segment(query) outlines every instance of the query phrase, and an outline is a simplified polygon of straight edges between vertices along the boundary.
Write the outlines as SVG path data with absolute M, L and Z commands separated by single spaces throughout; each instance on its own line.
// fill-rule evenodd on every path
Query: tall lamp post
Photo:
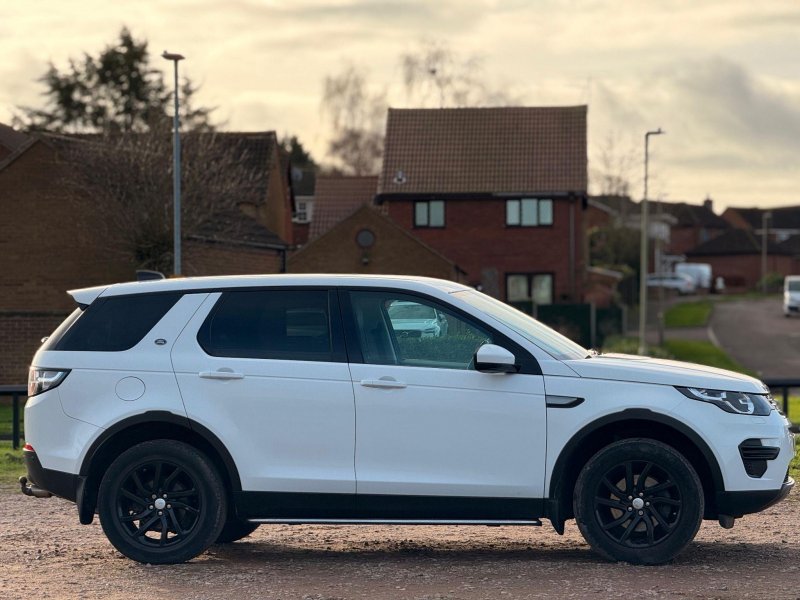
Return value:
M 173 274 L 177 276 L 181 275 L 181 162 L 179 107 L 178 63 L 186 58 L 180 54 L 165 51 L 161 54 L 163 58 L 174 63 L 174 107 L 173 128 L 174 132 L 173 143 L 173 234 L 173 247 L 174 263 Z
M 649 155 L 649 138 L 653 135 L 661 135 L 666 133 L 659 128 L 657 130 L 647 131 L 645 135 L 644 186 L 644 192 L 641 209 L 640 267 L 639 306 L 639 341 L 638 354 L 645 355 L 647 350 L 646 335 L 647 309 L 647 288 L 649 227 L 648 216 L 648 177 Z

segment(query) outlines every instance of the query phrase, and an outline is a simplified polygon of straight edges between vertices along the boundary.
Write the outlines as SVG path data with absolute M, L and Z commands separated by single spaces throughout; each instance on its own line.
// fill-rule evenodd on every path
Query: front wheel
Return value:
M 696 472 L 686 459 L 672 447 L 652 439 L 628 439 L 613 443 L 599 451 L 581 470 L 574 492 L 574 510 L 578 526 L 583 536 L 596 552 L 609 559 L 637 564 L 659 564 L 669 561 L 682 551 L 694 538 L 701 524 L 704 508 L 703 489 Z
M 143 563 L 160 564 L 173 564 L 188 561 L 206 550 L 217 538 L 223 527 L 227 510 L 226 494 L 220 478 L 208 458 L 191 446 L 172 440 L 155 440 L 138 444 L 123 453 L 110 465 L 101 482 L 98 501 L 98 510 L 103 531 L 116 549 L 129 558 Z

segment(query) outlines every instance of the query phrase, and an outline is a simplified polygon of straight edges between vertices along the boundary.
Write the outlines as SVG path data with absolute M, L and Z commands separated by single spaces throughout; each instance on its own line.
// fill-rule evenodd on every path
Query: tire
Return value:
M 612 443 L 595 454 L 582 469 L 576 484 L 573 498 L 576 521 L 583 536 L 595 552 L 610 560 L 649 565 L 661 564 L 674 558 L 693 540 L 701 524 L 704 511 L 704 498 L 702 486 L 694 469 L 682 455 L 670 446 L 651 439 L 635 438 Z
M 222 544 L 235 542 L 251 534 L 259 527 L 259 523 L 253 523 L 246 521 L 239 520 L 234 516 L 229 515 L 225 522 L 224 526 L 214 543 L 218 544 Z
M 227 505 L 225 489 L 218 474 L 207 457 L 191 446 L 174 440 L 155 440 L 141 443 L 124 452 L 110 465 L 103 478 L 99 489 L 98 508 L 102 528 L 112 545 L 125 556 L 142 563 L 159 564 L 174 564 L 188 561 L 205 551 L 218 537 L 224 525 Z

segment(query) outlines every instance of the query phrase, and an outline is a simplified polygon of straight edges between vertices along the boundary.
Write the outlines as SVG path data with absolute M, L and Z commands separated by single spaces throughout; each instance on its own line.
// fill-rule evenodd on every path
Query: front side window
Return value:
M 198 343 L 211 356 L 284 360 L 333 361 L 328 292 L 324 290 L 263 290 L 259 291 L 230 291 L 224 293 L 198 332 Z
M 511 199 L 506 201 L 506 225 L 516 227 L 520 226 L 525 227 L 545 226 L 553 224 L 553 208 L 551 199 L 544 199 L 524 198 L 522 199 Z
M 433 200 L 429 201 L 416 201 L 414 207 L 414 223 L 415 227 L 444 227 L 445 223 L 445 208 L 444 201 L 440 200 Z
M 478 348 L 485 343 L 492 343 L 492 336 L 480 326 L 461 317 L 434 302 L 414 296 L 394 293 L 365 291 L 361 292 L 351 292 L 351 301 L 364 363 L 454 369 L 473 369 L 473 357 Z

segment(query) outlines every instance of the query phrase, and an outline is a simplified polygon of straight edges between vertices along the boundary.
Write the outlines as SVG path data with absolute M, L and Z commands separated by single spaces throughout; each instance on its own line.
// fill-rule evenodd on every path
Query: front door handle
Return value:
M 245 377 L 243 373 L 237 373 L 230 370 L 219 370 L 215 371 L 204 371 L 199 373 L 199 377 L 208 379 L 223 380 L 229 380 L 242 379 Z
M 361 380 L 360 385 L 364 387 L 382 388 L 389 389 L 401 389 L 407 387 L 406 383 L 392 379 L 369 379 Z

